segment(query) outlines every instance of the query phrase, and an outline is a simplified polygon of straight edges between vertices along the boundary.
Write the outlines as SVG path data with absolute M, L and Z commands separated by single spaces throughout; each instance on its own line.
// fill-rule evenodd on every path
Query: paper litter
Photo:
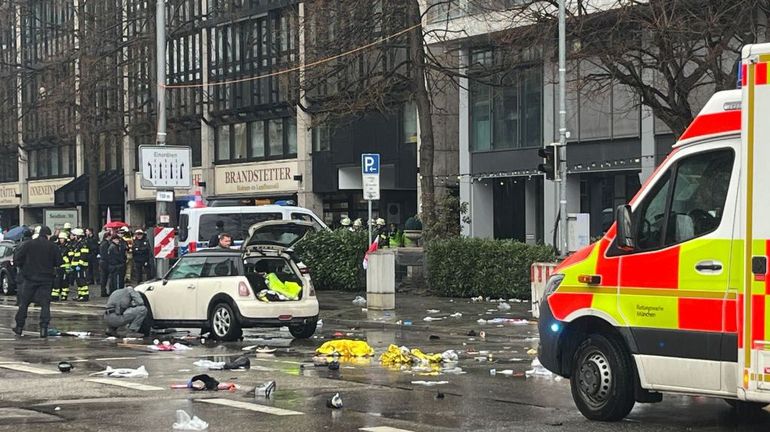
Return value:
M 541 377 L 546 377 L 548 378 L 553 377 L 553 373 L 543 367 L 538 358 L 536 358 L 532 361 L 531 365 L 533 369 L 529 370 L 525 372 L 526 377 L 530 377 L 534 376 Z
M 146 371 L 145 366 L 141 366 L 135 369 L 127 368 L 122 368 L 114 369 L 108 365 L 104 371 L 96 372 L 89 375 L 92 376 L 96 376 L 100 375 L 119 378 L 145 378 L 149 376 L 148 372 Z
M 411 384 L 415 385 L 432 386 L 440 385 L 444 385 L 450 383 L 447 381 L 411 381 Z
M 172 426 L 174 430 L 193 431 L 202 431 L 208 428 L 209 424 L 196 416 L 190 417 L 190 415 L 183 410 L 176 410 L 176 418 L 177 420 Z

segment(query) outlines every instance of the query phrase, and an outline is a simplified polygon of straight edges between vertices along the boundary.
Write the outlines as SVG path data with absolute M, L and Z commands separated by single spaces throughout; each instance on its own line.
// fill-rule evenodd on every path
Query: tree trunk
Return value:
M 98 232 L 101 228 L 99 205 L 99 186 L 98 182 L 99 172 L 99 152 L 96 143 L 95 138 L 86 132 L 83 136 L 83 148 L 85 155 L 86 167 L 85 172 L 88 176 L 88 207 L 87 211 L 88 217 L 86 222 L 88 226 L 92 228 Z
M 434 157 L 434 139 L 431 114 L 431 102 L 426 86 L 426 78 L 425 57 L 422 28 L 418 27 L 409 33 L 409 46 L 411 59 L 412 77 L 415 101 L 418 111 L 418 119 L 420 127 L 420 140 L 419 163 L 422 208 L 421 219 L 423 226 L 423 237 L 426 242 L 430 241 L 431 228 L 435 219 L 435 197 L 433 169 Z M 421 17 L 418 0 L 410 0 L 408 8 L 409 25 L 415 25 L 421 21 Z

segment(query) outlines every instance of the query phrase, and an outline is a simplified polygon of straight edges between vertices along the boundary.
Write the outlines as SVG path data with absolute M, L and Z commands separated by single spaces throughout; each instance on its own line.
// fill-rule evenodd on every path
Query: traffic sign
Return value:
M 176 146 L 139 146 L 140 150 L 139 162 L 141 170 L 141 189 L 161 189 L 188 188 L 192 187 L 191 164 L 192 155 L 190 147 Z
M 154 227 L 154 254 L 155 258 L 173 258 L 175 255 L 175 235 L 174 228 L 164 227 Z
M 371 201 L 380 199 L 380 154 L 362 154 L 362 177 L 363 193 L 364 199 Z
M 157 202 L 173 202 L 174 200 L 174 192 L 172 191 L 157 191 L 156 198 Z

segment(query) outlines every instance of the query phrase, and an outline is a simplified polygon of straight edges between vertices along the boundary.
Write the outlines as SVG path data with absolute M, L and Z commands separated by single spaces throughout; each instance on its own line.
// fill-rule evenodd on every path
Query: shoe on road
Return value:
M 21 337 L 23 333 L 23 329 L 19 327 L 15 326 L 13 326 L 12 329 L 15 335 Z

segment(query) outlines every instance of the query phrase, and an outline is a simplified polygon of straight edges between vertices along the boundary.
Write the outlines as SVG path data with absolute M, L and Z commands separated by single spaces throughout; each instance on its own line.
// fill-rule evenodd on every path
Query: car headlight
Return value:
M 547 298 L 557 290 L 564 278 L 564 274 L 553 274 L 549 279 L 546 285 L 543 295 L 543 300 L 547 299 Z

